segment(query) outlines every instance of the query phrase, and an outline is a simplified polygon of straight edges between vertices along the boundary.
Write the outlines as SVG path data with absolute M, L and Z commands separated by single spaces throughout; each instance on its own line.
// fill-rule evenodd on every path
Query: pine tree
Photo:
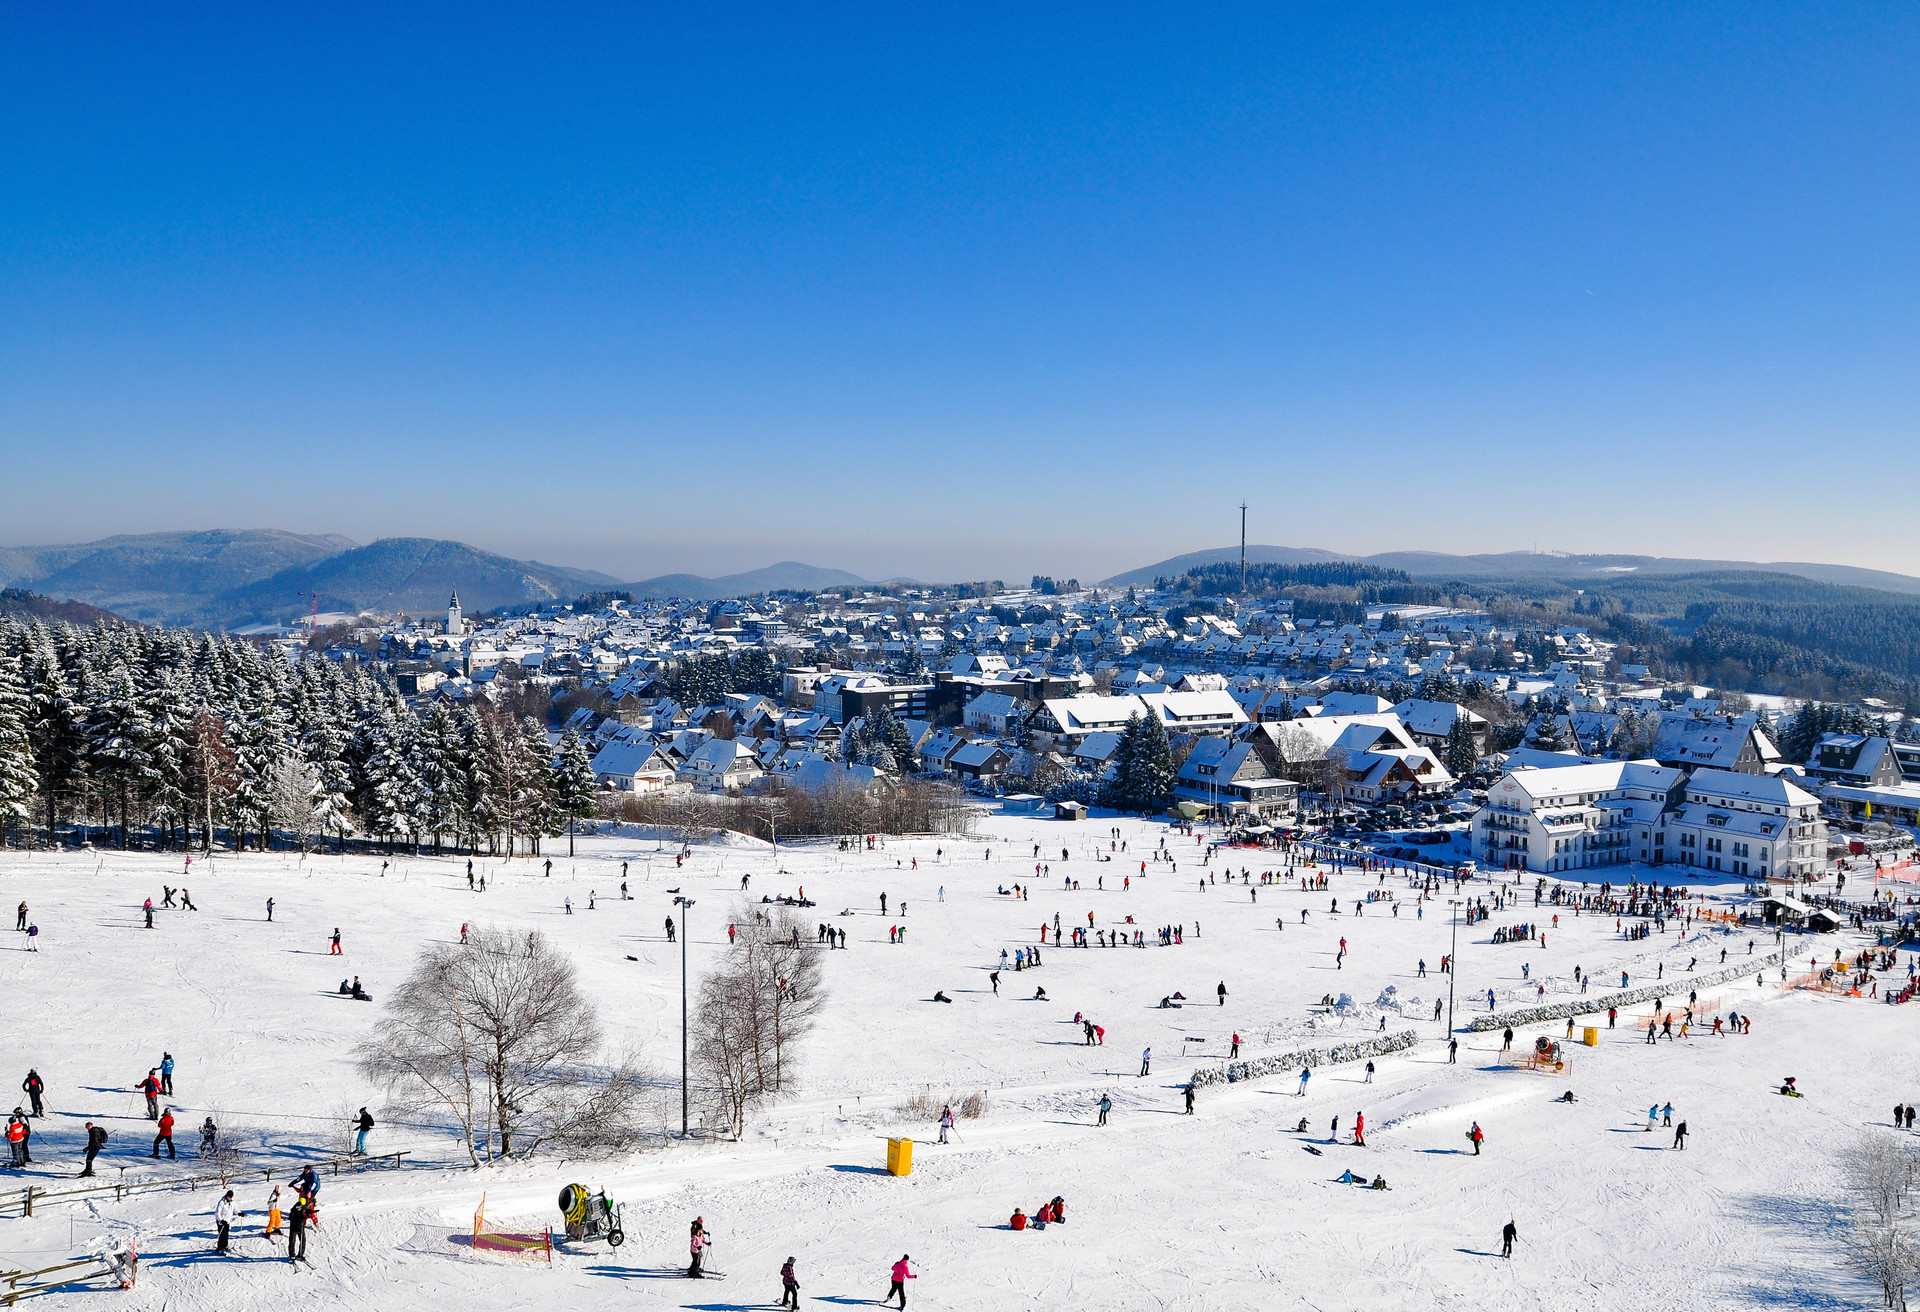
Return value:
M 37 783 L 30 731 L 32 702 L 22 683 L 18 662 L 10 653 L 0 648 L 0 837 L 30 822 Z
M 1469 721 L 1465 713 L 1457 715 L 1447 734 L 1444 745 L 1445 765 L 1450 774 L 1457 778 L 1471 774 L 1478 764 L 1479 756 L 1477 744 Z
M 54 644 L 44 628 L 36 627 L 29 688 L 30 704 L 29 735 L 46 825 L 48 846 L 55 846 L 61 801 L 77 794 L 82 786 L 85 755 L 84 714 L 66 680 Z
M 117 805 L 119 820 L 119 842 L 122 849 L 128 848 L 131 812 L 134 801 L 151 777 L 151 758 L 149 752 L 150 724 L 126 664 L 116 664 L 106 679 L 102 696 L 94 703 L 87 724 L 88 748 L 94 775 L 108 789 Z
M 560 745 L 557 768 L 552 784 L 557 812 L 566 818 L 569 841 L 568 857 L 574 857 L 574 828 L 576 820 L 593 818 L 597 814 L 598 792 L 591 760 L 579 735 L 571 729 L 566 732 Z

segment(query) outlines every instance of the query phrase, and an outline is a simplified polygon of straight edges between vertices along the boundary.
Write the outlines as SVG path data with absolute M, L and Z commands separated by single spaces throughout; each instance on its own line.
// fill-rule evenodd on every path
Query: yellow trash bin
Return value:
M 913 1149 L 913 1141 L 909 1138 L 888 1138 L 887 1143 L 887 1169 L 890 1174 L 897 1176 L 908 1176 L 911 1172 Z
M 1585 1046 L 1597 1046 L 1599 1038 L 1599 1028 L 1590 1026 L 1584 1028 L 1582 1040 Z

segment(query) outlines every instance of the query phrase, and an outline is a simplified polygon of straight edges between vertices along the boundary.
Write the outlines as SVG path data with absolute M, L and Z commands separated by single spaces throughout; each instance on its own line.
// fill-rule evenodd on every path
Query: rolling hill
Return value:
M 1920 578 L 1884 571 L 1840 565 L 1788 562 L 1764 563 L 1630 555 L 1584 555 L 1520 552 L 1463 555 L 1418 551 L 1391 552 L 1360 556 L 1322 550 L 1250 544 L 1246 550 L 1249 563 L 1301 564 L 1345 559 L 1403 571 L 1415 579 L 1432 581 L 1537 578 L 1597 581 L 1625 575 L 1667 575 L 1738 572 L 1786 574 L 1838 585 L 1920 595 Z M 1157 577 L 1177 575 L 1199 565 L 1239 560 L 1239 547 L 1232 546 L 1184 554 L 1104 579 L 1103 586 L 1149 586 Z
M 713 600 L 781 590 L 810 591 L 845 586 L 860 586 L 868 581 L 848 572 L 791 561 L 785 561 L 753 571 L 711 578 L 689 574 L 671 574 L 624 585 L 636 600 L 680 597 L 697 600 Z

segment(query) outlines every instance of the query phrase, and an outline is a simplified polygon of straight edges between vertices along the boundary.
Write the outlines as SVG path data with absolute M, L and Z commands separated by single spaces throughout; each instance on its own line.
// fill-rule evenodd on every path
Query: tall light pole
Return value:
M 683 909 L 680 917 L 679 934 L 682 950 L 682 1136 L 686 1138 L 689 1131 L 688 1036 L 687 944 L 689 927 L 687 914 L 695 904 L 694 900 L 681 896 L 676 896 L 673 903 Z
M 1244 500 L 1240 505 L 1241 515 L 1241 598 L 1245 598 L 1247 591 L 1246 525 L 1247 504 Z
M 1448 1032 L 1450 1036 L 1454 1033 L 1454 1012 L 1455 990 L 1458 972 L 1457 939 L 1461 901 L 1457 899 L 1450 899 L 1449 904 L 1453 909 L 1452 942 L 1449 958 Z

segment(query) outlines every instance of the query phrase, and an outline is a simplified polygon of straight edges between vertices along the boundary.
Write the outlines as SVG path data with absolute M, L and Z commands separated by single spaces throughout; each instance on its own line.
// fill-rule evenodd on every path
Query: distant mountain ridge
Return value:
M 1790 574 L 1826 583 L 1920 596 L 1920 577 L 1850 566 L 1791 562 L 1766 563 L 1631 555 L 1583 555 L 1523 552 L 1465 555 L 1418 551 L 1389 552 L 1363 556 L 1306 548 L 1248 544 L 1248 563 L 1299 564 L 1343 560 L 1402 570 L 1416 579 L 1431 581 L 1532 577 L 1605 579 L 1623 574 L 1684 574 L 1733 571 Z M 1103 586 L 1148 586 L 1158 577 L 1179 575 L 1196 566 L 1241 559 L 1238 545 L 1184 554 L 1104 579 Z
M 815 591 L 844 586 L 863 586 L 866 580 L 845 571 L 784 560 L 762 569 L 712 578 L 688 574 L 672 574 L 623 585 L 637 600 L 682 597 L 695 600 L 713 600 L 781 590 Z
M 426 538 L 386 538 L 364 546 L 340 535 L 253 529 L 123 535 L 80 544 L 0 547 L 0 587 L 31 590 L 40 599 L 60 598 L 143 623 L 230 629 L 265 623 L 284 623 L 311 610 L 317 597 L 320 611 L 425 613 L 442 611 L 455 590 L 468 613 L 570 600 L 585 593 L 624 590 L 639 598 L 684 597 L 701 601 L 780 590 L 808 590 L 864 584 L 865 580 L 848 572 L 786 560 L 758 570 L 716 577 L 673 573 L 630 584 L 598 571 L 509 558 L 458 542 Z

